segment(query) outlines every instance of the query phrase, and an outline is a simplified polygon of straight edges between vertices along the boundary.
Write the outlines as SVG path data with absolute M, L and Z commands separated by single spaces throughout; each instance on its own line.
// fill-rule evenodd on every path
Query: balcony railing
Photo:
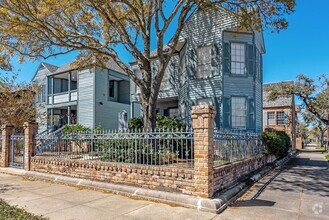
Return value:
M 77 101 L 77 91 L 71 91 L 69 96 L 69 92 L 58 93 L 53 95 L 48 96 L 48 104 L 52 105 L 53 104 L 65 103 L 66 102 Z

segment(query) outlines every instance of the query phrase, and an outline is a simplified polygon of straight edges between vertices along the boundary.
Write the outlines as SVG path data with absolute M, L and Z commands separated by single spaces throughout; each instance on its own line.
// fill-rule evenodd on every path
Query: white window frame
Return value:
M 275 112 L 268 112 L 267 115 L 267 119 L 268 123 L 266 124 L 271 125 L 276 125 L 276 117 Z
M 231 74 L 234 75 L 239 75 L 241 76 L 246 75 L 247 69 L 246 70 L 247 65 L 246 60 L 246 44 L 243 43 L 231 42 Z

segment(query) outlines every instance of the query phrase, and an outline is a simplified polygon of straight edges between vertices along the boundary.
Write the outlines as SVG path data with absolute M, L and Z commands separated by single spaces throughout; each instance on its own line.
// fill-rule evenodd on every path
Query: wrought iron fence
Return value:
M 263 153 L 263 148 L 261 134 L 251 133 L 227 133 L 219 131 L 214 131 L 214 166 L 216 166 L 234 162 L 245 159 L 254 157 Z
M 99 131 L 75 133 L 63 134 L 62 132 L 58 133 L 54 133 L 46 136 L 36 136 L 36 156 L 41 156 L 62 158 L 78 160 L 85 160 L 126 163 L 167 166 L 176 167 L 192 168 L 194 156 L 193 149 L 193 131 L 179 130 L 181 131 L 159 131 L 151 132 L 131 131 L 127 132 L 105 131 Z

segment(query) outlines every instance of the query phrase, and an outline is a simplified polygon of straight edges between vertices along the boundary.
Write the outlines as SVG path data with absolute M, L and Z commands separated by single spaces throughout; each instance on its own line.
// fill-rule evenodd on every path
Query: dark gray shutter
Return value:
M 231 55 L 231 50 L 230 43 L 224 43 L 223 54 L 223 70 L 224 74 L 230 74 L 231 72 L 231 65 L 230 61 Z
M 255 72 L 255 49 L 254 45 L 247 45 L 247 71 L 249 76 L 253 76 Z
M 263 82 L 263 57 L 261 53 L 260 54 L 260 82 Z
M 255 103 L 253 98 L 252 98 L 248 100 L 248 129 L 255 129 Z
M 224 97 L 223 110 L 223 125 L 224 129 L 230 129 L 231 127 L 231 101 L 229 97 Z

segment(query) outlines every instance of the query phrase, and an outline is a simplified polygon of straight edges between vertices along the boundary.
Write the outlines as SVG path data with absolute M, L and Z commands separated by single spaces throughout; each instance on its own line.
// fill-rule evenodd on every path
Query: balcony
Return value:
M 52 96 L 49 96 L 48 98 L 48 104 L 51 105 L 55 104 L 64 103 L 68 102 L 77 101 L 77 91 L 75 90 L 76 91 L 66 92 L 54 94 L 53 98 Z

